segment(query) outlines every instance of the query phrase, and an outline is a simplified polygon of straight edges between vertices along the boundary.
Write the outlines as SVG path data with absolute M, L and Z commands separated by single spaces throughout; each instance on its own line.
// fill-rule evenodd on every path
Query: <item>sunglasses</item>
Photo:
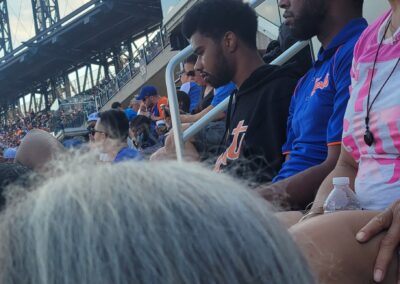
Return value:
M 96 132 L 99 133 L 107 134 L 105 132 L 97 130 L 93 127 L 88 127 L 87 129 L 90 135 L 94 136 Z

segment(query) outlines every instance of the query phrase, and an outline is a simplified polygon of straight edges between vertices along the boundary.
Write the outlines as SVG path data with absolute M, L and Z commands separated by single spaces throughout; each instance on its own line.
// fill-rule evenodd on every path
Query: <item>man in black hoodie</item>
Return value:
M 239 91 L 231 95 L 230 104 L 227 113 L 227 132 L 223 147 L 223 152 L 215 164 L 215 171 L 229 173 L 253 183 L 268 182 L 279 172 L 284 158 L 280 150 L 286 138 L 286 125 L 290 100 L 297 81 L 301 75 L 292 71 L 291 66 L 279 67 L 265 64 L 258 52 L 256 44 L 257 22 L 257 16 L 252 8 L 240 0 L 202 0 L 193 6 L 185 16 L 182 26 L 183 34 L 189 39 L 198 57 L 195 68 L 200 71 L 205 81 L 217 88 L 233 80 Z

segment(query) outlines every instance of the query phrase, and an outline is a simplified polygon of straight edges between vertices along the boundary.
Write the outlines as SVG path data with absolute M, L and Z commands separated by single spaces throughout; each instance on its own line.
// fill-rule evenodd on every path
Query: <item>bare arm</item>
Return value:
M 271 196 L 271 192 L 283 194 L 282 198 L 286 198 L 292 208 L 305 208 L 314 198 L 317 191 L 321 184 L 330 172 L 334 169 L 340 153 L 340 145 L 328 146 L 328 154 L 326 160 L 319 165 L 310 168 L 289 178 L 268 186 L 260 191 L 261 195 L 270 201 Z
M 332 181 L 333 177 L 346 177 L 350 178 L 350 186 L 354 191 L 354 181 L 356 177 L 358 169 L 358 165 L 354 159 L 350 155 L 342 146 L 339 158 L 334 169 L 324 180 L 318 190 L 317 194 L 310 210 L 307 214 L 302 217 L 301 212 L 284 212 L 278 215 L 278 217 L 282 222 L 288 226 L 290 226 L 297 222 L 300 218 L 300 222 L 313 217 L 323 214 L 323 206 L 326 199 L 333 188 Z
M 324 180 L 319 188 L 316 196 L 311 210 L 322 207 L 326 199 L 333 188 L 332 181 L 334 177 L 350 177 L 350 186 L 354 191 L 354 184 L 355 178 L 357 174 L 358 169 L 358 165 L 351 155 L 342 147 L 339 158 L 336 165 L 334 169 Z
M 157 116 L 151 115 L 150 117 L 152 121 L 157 121 L 162 120 L 165 118 L 161 116 Z
M 193 123 L 199 120 L 200 119 L 213 109 L 214 107 L 210 105 L 211 106 L 209 106 L 201 111 L 202 112 L 192 115 L 182 115 L 180 116 L 182 124 L 183 123 Z M 225 114 L 226 113 L 222 112 L 215 118 L 215 120 L 219 120 L 223 118 L 224 118 Z
M 379 234 L 369 242 L 365 244 L 358 243 L 355 239 L 356 232 L 377 214 L 377 212 L 367 211 L 342 211 L 337 213 L 325 214 L 297 224 L 289 229 L 292 235 L 307 259 L 312 270 L 317 278 L 317 283 L 327 284 L 331 284 L 377 283 L 373 281 L 374 263 L 379 251 L 379 245 L 385 234 Z M 386 275 L 384 283 L 396 283 L 398 261 L 397 256 L 389 258 Z

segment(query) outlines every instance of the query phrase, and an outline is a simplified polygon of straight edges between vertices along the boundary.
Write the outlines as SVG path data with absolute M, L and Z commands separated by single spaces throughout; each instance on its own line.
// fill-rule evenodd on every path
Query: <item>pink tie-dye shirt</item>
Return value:
M 380 50 L 375 70 L 372 70 L 375 56 L 391 15 L 391 10 L 370 26 L 361 36 L 355 47 L 353 65 L 351 72 L 352 84 L 350 91 L 350 96 L 344 120 L 343 135 L 343 144 L 345 148 L 359 164 L 359 168 L 355 184 L 355 190 L 363 208 L 370 210 L 381 210 L 387 207 L 396 200 L 400 199 L 400 63 L 373 105 L 370 114 L 370 129 L 374 136 L 376 142 L 370 147 L 364 142 L 363 138 L 365 131 L 365 120 L 367 108 L 367 99 L 372 75 L 374 74 L 370 99 L 370 104 L 389 76 L 400 56 L 400 34 L 398 30 L 392 38 L 384 40 Z

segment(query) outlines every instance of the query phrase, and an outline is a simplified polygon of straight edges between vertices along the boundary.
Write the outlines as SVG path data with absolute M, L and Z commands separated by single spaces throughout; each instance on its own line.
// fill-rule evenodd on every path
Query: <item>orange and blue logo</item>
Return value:
M 232 134 L 233 137 L 230 145 L 226 150 L 218 159 L 215 165 L 214 170 L 216 172 L 220 172 L 222 171 L 222 167 L 227 165 L 229 159 L 231 161 L 237 160 L 240 156 L 240 153 L 242 146 L 243 141 L 248 128 L 249 127 L 244 125 L 244 120 L 243 120 L 241 121 L 240 121 L 235 129 L 233 129 Z
M 322 82 L 321 77 L 316 79 L 315 82 L 313 89 L 311 93 L 311 98 L 314 95 L 317 90 L 322 90 L 328 87 L 329 85 L 329 74 L 330 73 L 326 74 L 325 78 Z

